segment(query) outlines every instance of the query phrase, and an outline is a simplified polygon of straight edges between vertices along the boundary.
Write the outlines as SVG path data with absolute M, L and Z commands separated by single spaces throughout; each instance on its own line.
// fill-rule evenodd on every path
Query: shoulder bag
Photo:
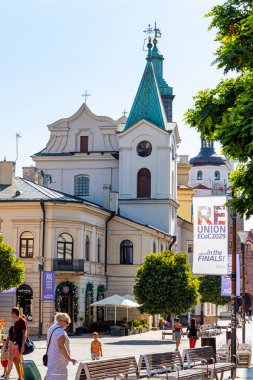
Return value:
M 52 336 L 55 331 L 60 328 L 62 327 L 58 327 L 54 329 L 51 334 L 48 344 L 47 348 L 46 353 L 43 357 L 43 365 L 47 367 L 48 361 L 48 351 L 51 341 Z
M 35 350 L 35 346 L 33 341 L 28 337 L 27 338 L 25 344 L 23 355 L 27 355 L 31 353 Z

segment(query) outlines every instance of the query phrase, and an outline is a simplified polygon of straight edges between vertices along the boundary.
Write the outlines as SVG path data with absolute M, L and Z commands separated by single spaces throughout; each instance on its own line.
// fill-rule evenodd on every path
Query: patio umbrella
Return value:
M 140 305 L 135 302 L 131 301 L 133 300 L 126 299 L 116 294 L 115 295 L 108 297 L 99 301 L 97 301 L 90 305 L 91 306 L 107 307 L 109 306 L 114 307 L 115 324 L 116 326 L 117 312 L 117 307 L 120 307 L 127 308 L 127 314 L 128 312 L 128 308 L 138 308 Z
M 134 302 L 136 302 L 136 300 L 134 296 L 129 294 L 125 294 L 127 295 L 121 296 L 125 299 L 126 299 L 130 300 Z
M 125 298 L 124 307 L 128 308 L 127 309 L 127 323 L 128 321 L 128 312 L 129 308 L 138 308 L 142 305 L 140 305 L 136 302 L 128 298 L 125 297 L 127 296 L 123 296 L 124 300 Z M 131 298 L 134 298 L 132 295 Z M 129 296 L 128 294 L 127 297 Z

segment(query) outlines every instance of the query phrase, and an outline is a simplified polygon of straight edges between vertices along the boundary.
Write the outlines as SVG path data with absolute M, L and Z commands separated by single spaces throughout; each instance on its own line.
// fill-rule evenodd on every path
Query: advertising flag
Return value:
M 230 253 L 228 256 L 228 274 L 227 276 L 223 275 L 222 277 L 221 286 L 221 296 L 231 296 L 232 292 L 232 287 L 231 276 L 230 276 L 232 272 L 232 256 Z M 236 296 L 240 296 L 240 254 L 237 254 L 236 257 Z
M 45 301 L 53 301 L 55 298 L 55 272 L 44 271 L 43 274 L 42 283 L 43 281 L 42 294 L 42 300 Z
M 226 196 L 215 196 L 211 197 L 193 197 L 193 204 L 194 230 L 193 274 L 222 275 L 227 274 L 228 266 L 228 215 L 226 205 L 225 207 L 226 200 Z

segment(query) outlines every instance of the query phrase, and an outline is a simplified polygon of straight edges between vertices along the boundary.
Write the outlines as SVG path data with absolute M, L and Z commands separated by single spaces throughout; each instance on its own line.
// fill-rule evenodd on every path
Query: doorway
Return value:
M 33 318 L 33 309 L 32 305 L 33 299 L 33 291 L 31 287 L 26 284 L 22 284 L 17 288 L 16 293 L 16 303 L 20 310 L 22 316 L 25 316 L 28 322 L 32 322 Z
M 62 297 L 60 306 L 61 308 L 61 312 L 67 313 L 70 316 L 71 320 L 71 324 L 68 326 L 67 331 L 69 332 L 73 332 L 73 297 L 70 295 L 63 295 L 62 294 L 61 299 Z

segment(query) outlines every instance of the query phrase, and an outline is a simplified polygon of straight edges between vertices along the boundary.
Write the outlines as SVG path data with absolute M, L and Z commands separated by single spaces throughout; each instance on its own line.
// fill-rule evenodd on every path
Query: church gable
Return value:
M 84 103 L 77 112 L 72 116 L 68 118 L 61 119 L 47 126 L 50 132 L 50 138 L 45 149 L 36 155 L 55 155 L 53 154 L 62 155 L 80 153 L 87 153 L 91 151 L 96 151 L 100 152 L 109 151 L 117 151 L 118 149 L 117 137 L 115 133 L 118 127 L 118 123 L 109 117 L 95 115 L 90 110 Z

